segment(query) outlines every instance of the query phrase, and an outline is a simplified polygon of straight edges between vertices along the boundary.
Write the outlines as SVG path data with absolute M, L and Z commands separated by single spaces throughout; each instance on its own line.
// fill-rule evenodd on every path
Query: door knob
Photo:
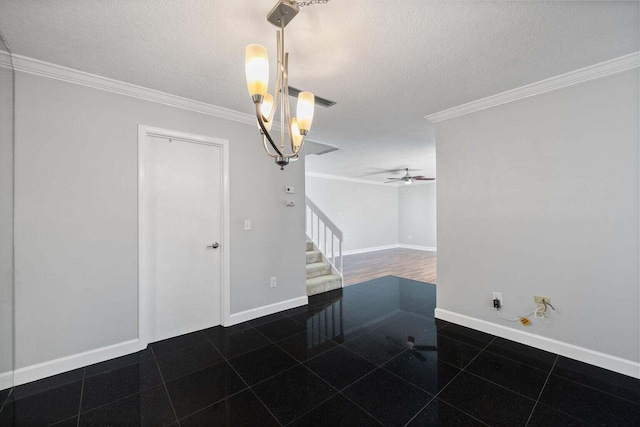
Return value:
M 217 242 L 215 242 L 211 245 L 207 246 L 207 248 L 215 249 L 219 247 L 219 243 Z

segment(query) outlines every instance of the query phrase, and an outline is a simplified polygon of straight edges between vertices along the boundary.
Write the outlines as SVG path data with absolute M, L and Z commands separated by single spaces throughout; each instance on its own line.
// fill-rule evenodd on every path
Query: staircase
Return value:
M 342 287 L 342 277 L 332 273 L 332 265 L 324 259 L 321 251 L 316 248 L 311 240 L 307 240 L 306 247 L 306 279 L 307 295 L 313 295 L 328 291 Z

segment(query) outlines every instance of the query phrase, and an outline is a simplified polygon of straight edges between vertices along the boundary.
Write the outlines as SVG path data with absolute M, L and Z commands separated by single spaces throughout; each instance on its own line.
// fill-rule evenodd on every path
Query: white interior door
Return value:
M 141 264 L 145 265 L 146 270 L 140 277 L 147 282 L 146 309 L 146 342 L 152 342 L 221 324 L 222 249 L 223 242 L 222 217 L 223 189 L 222 150 L 220 146 L 147 135 L 141 143 L 140 152 L 144 187 L 141 193 L 141 245 Z

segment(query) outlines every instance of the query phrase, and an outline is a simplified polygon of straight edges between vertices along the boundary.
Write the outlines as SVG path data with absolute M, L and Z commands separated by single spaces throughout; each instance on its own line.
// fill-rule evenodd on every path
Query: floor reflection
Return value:
M 312 297 L 307 305 L 228 327 L 215 327 L 154 343 L 143 351 L 19 386 L 0 395 L 0 426 L 179 425 L 183 427 L 207 425 L 255 426 L 416 425 L 529 425 L 640 425 L 640 381 L 553 354 L 434 318 L 436 285 L 389 276 Z

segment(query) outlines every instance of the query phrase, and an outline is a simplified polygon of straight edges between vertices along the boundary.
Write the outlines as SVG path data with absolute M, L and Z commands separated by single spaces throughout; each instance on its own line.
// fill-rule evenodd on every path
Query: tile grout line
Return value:
M 307 411 L 291 422 L 293 422 L 301 418 L 321 405 L 331 399 L 332 399 L 338 395 L 340 395 L 355 405 L 376 421 L 383 425 L 383 423 L 371 414 L 365 409 L 352 400 L 347 396 L 342 393 L 345 390 L 361 380 L 381 368 L 380 366 L 374 365 L 374 369 L 355 380 L 350 384 L 340 389 L 335 387 L 326 380 L 316 373 L 310 368 L 303 363 L 300 364 L 303 366 L 314 375 L 319 378 L 326 383 L 337 392 L 333 395 Z M 370 363 L 372 362 L 364 358 L 358 354 L 352 351 L 345 347 L 342 347 L 346 350 L 352 353 L 366 361 Z M 323 353 L 316 356 L 315 357 L 321 356 Z M 334 349 L 330 349 L 326 352 L 333 350 Z M 338 343 L 338 347 L 342 344 Z M 314 358 L 308 359 L 310 360 Z
M 342 395 L 343 397 L 360 409 L 370 416 L 382 425 L 386 425 L 385 424 L 372 414 L 350 398 L 342 392 L 357 382 L 358 382 L 363 378 L 375 371 L 378 369 L 374 369 L 373 371 L 359 379 L 353 383 L 339 391 L 338 394 Z
M 11 387 L 8 394 L 2 402 L 2 405 L 0 405 L 0 413 L 3 411 L 6 404 L 13 393 L 15 387 Z
M 511 361 L 519 363 L 524 365 L 530 368 L 535 369 L 539 371 L 547 373 L 547 369 L 540 368 L 529 363 L 498 353 L 489 349 L 485 350 L 492 355 L 507 359 Z M 555 356 L 557 356 L 557 354 L 551 353 L 549 353 Z M 530 347 L 534 349 L 536 348 Z M 554 357 L 554 361 L 555 363 L 555 359 Z M 553 366 L 553 362 L 551 365 Z
M 261 380 L 250 386 L 241 375 L 240 375 L 227 358 L 217 347 L 212 341 L 207 338 L 212 346 L 220 353 L 223 358 L 236 373 L 246 384 L 248 388 L 251 388 L 268 380 L 269 380 L 278 375 L 294 368 L 302 363 L 279 346 L 275 342 L 265 335 L 260 331 L 256 329 L 257 332 L 270 341 L 270 344 L 258 348 L 233 357 L 230 359 L 235 359 L 239 357 L 244 356 L 254 351 L 262 349 L 271 345 L 273 345 L 282 351 L 296 363 L 296 364 L 277 373 Z
M 313 333 L 316 333 L 324 337 L 329 341 L 333 341 L 337 346 L 328 349 L 316 355 L 309 358 L 303 362 L 299 361 L 297 358 L 284 348 L 279 345 L 278 342 L 283 341 L 296 335 L 301 334 L 308 331 L 299 332 L 276 341 L 273 340 L 256 328 L 252 327 L 261 335 L 271 342 L 271 343 L 291 357 L 300 364 L 303 364 L 310 360 L 322 355 L 336 347 L 343 345 L 313 328 L 311 329 Z M 304 326 L 306 326 L 294 319 L 291 319 Z M 244 353 L 243 355 L 251 352 L 257 350 L 257 349 Z M 256 385 L 266 380 L 265 379 L 253 385 Z M 242 355 L 238 355 L 234 357 L 238 357 Z M 291 369 L 289 368 L 284 371 Z M 267 378 L 269 379 L 274 376 Z M 216 345 L 212 343 L 214 346 Z
M 341 392 L 351 386 L 347 386 L 337 393 L 337 395 L 339 395 L 343 396 L 346 400 L 350 402 L 360 409 L 379 423 L 383 426 L 386 425 L 381 421 L 379 420 L 372 414 L 365 409 L 360 406 L 360 405 L 344 394 Z
M 385 371 L 426 393 L 431 394 L 425 390 L 383 368 L 383 365 L 405 353 L 405 351 L 401 351 L 400 353 L 381 364 L 372 361 L 366 358 L 346 347 L 344 342 L 333 341 L 338 345 L 333 348 L 341 347 L 345 350 L 350 352 L 368 362 L 372 364 L 375 368 L 369 372 L 360 377 L 341 389 L 338 389 L 334 387 L 312 370 L 304 364 L 307 362 L 334 349 L 329 349 L 309 359 L 305 362 L 301 364 L 312 373 L 337 391 L 337 393 L 310 409 L 289 423 L 290 424 L 301 418 L 329 400 L 338 395 L 340 395 L 346 399 L 382 425 L 385 424 L 343 393 L 343 391 L 380 369 Z M 368 333 L 366 331 L 351 340 L 352 341 Z M 324 336 L 325 335 L 313 328 L 311 330 Z M 447 324 L 440 328 L 436 328 L 436 331 L 447 326 Z M 332 338 L 326 337 L 330 340 L 334 340 Z M 297 321 L 295 318 L 291 320 Z M 418 414 L 423 410 L 421 409 Z M 277 345 L 274 341 L 273 343 Z M 283 348 L 282 350 L 286 352 Z
M 433 396 L 433 393 L 417 385 L 395 373 L 384 367 L 386 365 L 404 354 L 410 350 L 406 350 L 391 359 L 379 367 L 384 370 L 390 374 L 404 381 Z M 437 363 L 443 363 L 458 370 L 462 370 L 456 366 L 446 362 L 438 360 Z
M 565 416 L 577 421 L 584 425 L 595 427 L 597 426 L 597 425 L 578 417 L 578 416 L 565 412 L 562 410 L 540 402 L 540 406 L 543 406 L 548 408 L 549 410 L 565 415 Z
M 312 373 L 326 383 L 336 391 L 333 395 L 321 402 L 317 405 L 302 414 L 298 417 L 293 420 L 289 423 L 287 425 L 292 423 L 305 415 L 324 403 L 339 394 L 341 395 L 354 404 L 378 422 L 382 424 L 379 420 L 358 405 L 346 396 L 340 392 L 345 389 L 359 381 L 379 368 L 381 366 L 373 365 L 377 367 L 361 377 L 348 386 L 340 390 L 334 387 L 321 377 L 309 368 L 302 362 L 300 362 L 288 352 L 284 349 L 280 347 L 277 343 L 257 329 L 258 328 L 253 328 L 266 338 L 274 345 L 278 348 L 285 352 L 288 356 L 293 358 L 298 364 L 276 374 L 257 383 L 252 386 L 247 385 L 258 399 L 272 415 L 276 419 L 278 423 L 282 426 L 282 424 L 271 412 L 253 390 L 252 388 L 259 384 L 260 384 L 274 377 L 292 369 L 300 365 L 301 365 Z M 345 347 L 340 343 L 334 341 L 337 345 L 336 347 L 341 346 L 345 349 L 355 354 L 360 357 L 361 356 Z M 326 353 L 327 352 L 333 350 L 328 348 L 328 350 L 309 359 L 307 361 Z M 320 334 L 326 337 L 325 335 L 320 333 L 316 330 L 312 328 L 312 332 L 313 331 Z M 303 324 L 294 319 L 290 319 L 298 323 Z M 244 379 L 236 372 L 244 382 Z M 363 358 L 363 360 L 366 360 L 371 363 L 371 362 Z M 212 343 L 214 346 L 216 345 Z M 229 365 L 231 366 L 230 362 Z
M 405 379 L 385 369 L 381 364 L 374 369 L 370 372 L 366 374 L 352 383 L 340 390 L 339 389 L 339 394 L 341 394 L 348 400 L 357 406 L 372 417 L 377 421 L 384 425 L 384 423 L 359 405 L 359 404 L 351 399 L 347 396 L 342 393 L 345 390 L 363 379 L 378 370 L 382 370 L 396 377 L 402 381 L 432 396 L 430 398 L 425 406 L 429 404 L 433 399 L 433 394 L 419 387 Z M 423 406 L 408 422 L 412 421 L 424 408 Z M 385 364 L 394 359 L 395 357 L 384 363 Z M 398 355 L 397 357 L 404 353 L 404 351 Z
M 350 387 L 359 382 L 376 371 L 382 368 L 385 372 L 389 372 L 381 366 L 383 365 L 378 365 L 365 358 L 346 347 L 342 348 L 349 352 L 350 352 L 375 366 L 374 369 L 355 380 L 348 385 L 340 389 L 336 389 L 340 395 L 355 405 L 370 416 L 375 420 L 384 426 L 384 423 L 377 418 L 346 395 L 342 392 Z M 320 376 L 314 372 L 309 368 L 304 366 L 317 376 Z M 320 377 L 323 381 L 328 382 L 326 381 Z M 397 377 L 401 379 L 403 378 Z M 412 385 L 414 384 L 408 383 Z M 419 386 L 418 389 L 423 390 L 419 388 Z
M 208 341 L 208 337 L 203 333 L 204 329 L 199 331 L 194 331 L 196 332 L 200 332 L 205 336 L 204 340 L 183 346 L 180 347 L 174 350 L 168 351 L 156 356 L 154 351 L 153 354 L 154 358 L 161 357 L 161 358 L 167 355 L 172 354 L 179 351 L 201 344 L 206 341 Z M 152 348 L 151 345 L 155 343 L 152 343 L 148 345 L 148 348 Z M 122 366 L 124 367 L 129 366 L 132 364 L 128 365 Z M 121 369 L 119 368 L 114 368 L 116 369 L 112 369 L 112 370 Z M 171 338 L 170 338 L 166 340 L 168 340 L 173 339 Z M 97 373 L 93 376 L 98 375 Z M 134 364 L 138 363 L 137 362 L 135 363 L 131 363 Z M 177 338 L 178 337 L 173 337 L 173 338 Z M 140 350 L 143 351 L 145 350 Z
M 327 398 L 323 400 L 319 403 L 306 411 L 283 426 L 288 426 L 292 424 L 303 417 L 323 404 L 327 402 L 339 394 L 337 391 L 331 395 Z
M 180 427 L 180 421 L 178 417 L 170 395 L 163 375 L 157 360 L 153 347 L 149 345 L 148 347 L 149 347 L 153 356 L 154 360 L 162 381 L 162 385 L 163 385 L 171 406 L 178 427 Z
M 456 378 L 462 374 L 465 370 L 489 345 L 495 341 L 496 337 L 494 336 L 491 341 L 488 342 L 464 367 L 460 368 L 460 371 L 440 390 L 435 394 L 433 395 L 432 399 L 419 410 L 404 426 L 408 426 L 421 412 L 447 388 Z M 471 415 L 451 404 L 449 402 L 443 401 L 448 404 L 455 409 L 464 413 L 479 421 L 484 423 L 484 422 Z
M 86 373 L 86 367 L 84 367 L 83 370 L 83 374 L 80 399 L 78 406 L 78 411 L 76 427 L 80 427 L 80 418 L 81 414 L 83 397 Z
M 280 421 L 260 398 L 257 394 L 247 382 L 239 373 L 226 357 L 208 337 L 206 337 L 209 342 L 214 348 L 214 349 L 220 353 L 224 360 L 227 364 L 241 380 L 247 388 L 240 391 L 234 395 L 246 390 L 249 390 L 260 403 L 280 426 L 284 426 Z M 190 416 L 207 408 L 217 403 L 215 403 L 207 406 L 195 412 L 184 417 Z M 228 396 L 219 401 L 225 400 L 233 396 Z M 260 331 L 254 328 L 257 331 L 264 336 Z M 268 340 L 272 341 L 267 337 L 265 336 Z M 253 328 L 250 324 L 249 326 Z M 298 361 L 294 359 L 296 362 Z
M 127 399 L 131 397 L 153 389 L 161 386 L 161 383 L 156 385 L 146 387 L 148 388 L 143 388 L 129 394 L 119 397 L 116 399 L 91 408 L 84 412 L 84 414 L 100 409 L 120 401 Z M 107 371 L 94 374 L 88 377 L 87 378 L 85 373 L 83 377 L 82 393 L 83 395 L 84 383 L 85 379 L 91 379 L 103 375 L 138 364 L 139 363 L 132 363 L 127 365 L 115 368 Z M 163 382 L 162 375 L 159 367 L 156 362 L 156 367 L 158 367 L 158 371 Z M 80 406 L 80 415 L 83 414 Z M 179 377 L 175 379 L 182 378 L 183 377 Z M 137 354 L 136 352 L 131 354 Z
M 355 402 L 341 392 L 361 380 L 372 373 L 380 369 L 380 366 L 377 366 L 370 372 L 357 379 L 347 386 L 340 389 L 335 387 L 303 363 L 301 364 L 314 375 L 327 384 L 337 392 L 317 405 L 313 407 L 289 423 L 290 424 L 299 419 L 308 413 L 312 411 L 329 400 L 333 398 L 338 395 L 342 395 L 343 397 L 351 402 L 370 416 L 375 420 L 384 425 L 383 423 Z M 345 349 L 349 352 L 351 350 Z
M 244 388 L 231 394 L 205 406 L 199 409 L 180 418 L 179 419 L 179 420 L 183 420 L 196 414 L 201 412 L 226 400 L 236 396 L 242 393 L 250 390 L 248 386 Z
M 559 358 L 559 355 L 556 355 L 556 358 L 548 374 L 544 384 L 538 395 L 538 398 L 537 398 L 528 418 L 526 424 L 525 422 L 525 427 L 529 424 L 541 397 L 548 382 L 552 372 Z
M 317 354 L 310 357 L 304 361 L 305 362 L 299 360 L 292 354 L 284 348 L 280 346 L 277 342 L 272 343 L 286 353 L 295 360 L 302 364 L 303 364 L 324 354 L 340 345 L 339 343 L 336 343 L 336 346 L 327 349 Z M 329 341 L 333 341 L 329 338 L 325 337 Z M 286 337 L 282 340 L 287 339 Z
M 493 381 L 482 376 L 469 371 L 464 371 L 468 374 L 472 376 L 485 381 L 489 383 L 507 391 L 515 394 L 523 398 L 536 402 L 536 399 L 533 398 L 525 395 L 520 392 L 519 392 L 508 387 Z
M 572 383 L 589 389 L 594 390 L 600 393 L 605 394 L 614 398 L 622 400 L 635 405 L 640 406 L 640 403 L 612 393 L 604 390 L 597 387 L 586 384 L 572 379 L 562 375 L 556 374 L 552 374 L 561 379 Z M 560 357 L 560 355 L 557 356 Z

